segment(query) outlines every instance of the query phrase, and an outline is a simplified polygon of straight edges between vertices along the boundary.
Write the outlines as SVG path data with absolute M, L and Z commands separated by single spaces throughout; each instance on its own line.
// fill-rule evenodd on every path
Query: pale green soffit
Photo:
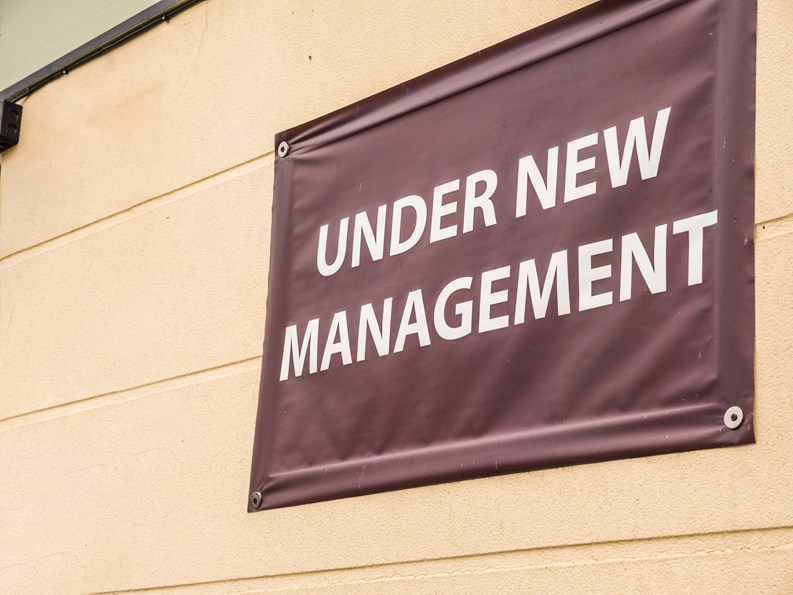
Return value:
M 155 4 L 158 0 L 0 0 L 0 91 L 14 84 L 127 19 Z

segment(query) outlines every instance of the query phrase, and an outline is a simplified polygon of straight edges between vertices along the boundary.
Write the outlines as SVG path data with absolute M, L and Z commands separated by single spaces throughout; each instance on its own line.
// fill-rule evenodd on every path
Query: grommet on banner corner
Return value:
M 727 428 L 734 430 L 738 428 L 741 424 L 743 420 L 744 415 L 742 409 L 737 406 L 732 406 L 725 411 L 724 418 L 724 423 Z
M 250 504 L 254 509 L 258 509 L 261 504 L 262 500 L 262 496 L 260 492 L 253 492 L 250 497 Z
M 283 158 L 284 157 L 288 154 L 290 148 L 288 143 L 286 141 L 282 141 L 279 145 L 277 151 L 278 152 L 278 156 Z

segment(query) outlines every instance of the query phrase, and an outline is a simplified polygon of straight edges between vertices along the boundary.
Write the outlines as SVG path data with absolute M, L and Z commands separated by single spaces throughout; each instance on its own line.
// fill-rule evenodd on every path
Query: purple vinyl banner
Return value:
M 488 475 L 753 442 L 754 281 L 753 277 L 755 49 L 756 5 L 754 0 L 621 0 L 601 2 L 277 136 L 271 257 L 263 363 L 249 497 L 251 511 Z

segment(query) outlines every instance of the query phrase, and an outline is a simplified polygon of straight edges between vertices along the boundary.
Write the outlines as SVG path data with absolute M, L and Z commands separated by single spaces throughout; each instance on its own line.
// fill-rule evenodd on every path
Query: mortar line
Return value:
M 262 165 L 266 165 L 267 158 L 274 157 L 274 151 L 268 151 L 252 158 L 160 194 L 70 230 L 25 247 L 0 257 L 0 270 L 4 270 L 28 259 L 55 249 L 78 239 L 92 234 L 152 210 L 181 198 L 183 194 L 189 195 L 222 182 L 235 170 L 254 170 L 259 167 L 258 161 L 265 161 Z M 758 240 L 786 233 L 785 229 L 776 229 L 780 226 L 793 225 L 793 213 L 754 223 Z
M 79 239 L 93 234 L 185 197 L 233 178 L 238 173 L 244 174 L 268 165 L 274 154 L 272 150 L 229 167 L 160 194 L 75 228 L 0 257 L 0 270 L 4 270 L 24 261 L 68 244 Z
M 145 383 L 135 386 L 94 395 L 21 413 L 0 419 L 0 433 L 17 427 L 102 407 L 115 403 L 125 402 L 139 397 L 197 384 L 250 371 L 258 371 L 261 354 L 244 359 Z
M 666 535 L 565 544 L 520 548 L 460 555 L 441 556 L 433 558 L 421 558 L 364 565 L 341 566 L 312 570 L 288 572 L 246 577 L 213 580 L 188 583 L 93 592 L 90 595 L 105 595 L 126 593 L 150 592 L 168 589 L 187 589 L 204 586 L 230 584 L 271 579 L 304 576 L 311 576 L 339 572 L 351 572 L 363 570 L 383 569 L 424 563 L 465 561 L 480 558 L 484 559 L 507 555 L 533 552 L 569 550 L 604 546 L 670 541 L 732 535 L 783 532 L 793 529 L 793 525 L 763 527 L 673 535 Z M 625 557 L 615 557 L 596 560 L 584 560 L 585 563 L 603 563 L 625 561 Z M 783 544 L 783 546 L 758 546 L 752 550 L 772 550 L 780 547 L 793 548 L 793 544 Z M 662 555 L 631 558 L 637 560 L 663 558 Z M 668 554 L 669 557 L 701 554 L 697 551 L 686 554 Z M 716 552 L 731 551 L 739 551 L 726 548 Z M 554 566 L 553 562 L 542 566 Z M 571 563 L 556 563 L 569 566 Z M 515 568 L 504 568 L 505 572 Z
M 784 215 L 767 220 L 756 222 L 755 227 L 755 235 L 758 240 L 768 239 L 793 232 L 793 213 Z
M 494 574 L 521 572 L 552 569 L 566 569 L 580 567 L 613 565 L 615 564 L 672 561 L 709 556 L 725 556 L 747 551 L 757 553 L 793 550 L 793 542 L 779 545 L 761 546 L 731 549 L 730 548 L 632 556 L 618 556 L 570 561 L 545 562 L 456 570 L 402 573 L 349 580 L 329 580 L 316 585 L 311 585 L 307 587 L 303 585 L 269 588 L 252 585 L 239 591 L 229 591 L 229 595 L 242 595 L 268 593 L 302 592 L 306 589 L 321 589 L 400 582 L 404 584 L 412 580 L 423 580 L 440 578 L 465 577 Z M 684 539 L 688 536 L 680 536 Z

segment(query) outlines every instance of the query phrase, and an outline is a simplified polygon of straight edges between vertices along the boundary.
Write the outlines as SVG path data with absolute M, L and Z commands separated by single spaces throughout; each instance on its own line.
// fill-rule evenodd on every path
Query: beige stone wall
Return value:
M 148 589 L 194 593 L 294 591 L 362 593 L 382 592 L 793 593 L 793 188 L 793 33 L 793 4 L 788 0 L 760 0 L 758 55 L 756 432 L 755 445 L 564 468 L 353 498 L 248 515 L 245 508 L 261 352 L 268 261 L 273 134 L 480 49 L 584 5 L 588 0 L 401 2 L 210 0 L 49 85 L 26 100 L 22 143 L 0 157 L 0 593 L 118 592 Z

